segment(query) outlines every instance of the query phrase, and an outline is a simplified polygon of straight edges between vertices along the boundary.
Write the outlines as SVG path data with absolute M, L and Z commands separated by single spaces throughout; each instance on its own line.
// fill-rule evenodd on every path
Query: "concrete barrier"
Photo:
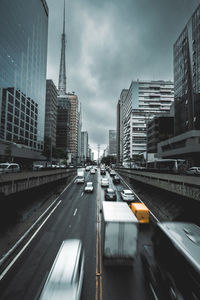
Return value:
M 123 177 L 127 177 L 134 180 L 166 190 L 195 200 L 200 201 L 200 176 L 190 176 L 170 174 L 154 173 L 152 172 L 138 171 L 131 169 L 117 169 L 116 171 Z

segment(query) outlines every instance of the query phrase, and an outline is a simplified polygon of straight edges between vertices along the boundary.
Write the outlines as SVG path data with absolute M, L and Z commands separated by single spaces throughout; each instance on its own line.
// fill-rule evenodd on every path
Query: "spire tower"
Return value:
M 64 0 L 64 4 L 63 21 L 63 31 L 61 41 L 61 54 L 60 65 L 59 76 L 58 89 L 58 93 L 61 95 L 65 95 L 66 93 L 66 70 L 65 53 L 66 43 L 65 26 L 65 0 Z

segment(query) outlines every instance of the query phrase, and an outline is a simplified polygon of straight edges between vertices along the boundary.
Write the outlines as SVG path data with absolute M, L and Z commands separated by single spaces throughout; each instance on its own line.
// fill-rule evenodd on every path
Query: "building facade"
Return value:
M 57 96 L 58 96 L 56 87 L 52 80 L 47 80 L 46 83 L 46 96 L 45 115 L 45 137 L 49 138 L 51 141 L 51 145 L 54 147 L 56 147 L 56 136 L 57 116 Z
M 122 145 L 123 161 L 128 161 L 136 155 L 136 156 L 146 152 L 147 144 L 147 139 L 146 128 L 148 121 L 152 119 L 156 114 L 168 114 L 171 106 L 174 100 L 174 84 L 170 81 L 132 81 L 129 89 L 124 94 L 123 101 L 120 102 L 121 108 L 122 123 L 121 127 L 123 128 L 121 135 Z
M 200 132 L 200 56 L 199 52 L 200 46 L 200 5 L 199 5 L 182 31 L 174 45 L 174 125 L 175 137 L 160 143 L 158 146 L 158 158 L 180 158 L 188 160 L 188 165 L 200 165 L 200 138 L 199 140 Z
M 57 98 L 57 119 L 56 138 L 56 147 L 63 150 L 68 153 L 70 153 L 70 117 L 71 105 L 67 95 L 59 95 Z
M 45 117 L 45 102 L 46 80 L 47 46 L 48 24 L 48 8 L 45 0 L 20 0 L 16 2 L 11 0 L 0 1 L 0 70 L 0 135 L 1 143 L 7 142 L 25 145 L 27 149 L 40 151 L 43 149 Z M 22 146 L 21 157 L 27 156 L 27 151 L 24 151 Z M 29 151 L 29 158 L 32 152 Z
M 109 155 L 113 155 L 116 156 L 117 150 L 117 131 L 115 130 L 109 130 Z
M 86 131 L 82 131 L 81 134 L 81 160 L 84 164 L 85 163 L 88 156 L 88 132 Z

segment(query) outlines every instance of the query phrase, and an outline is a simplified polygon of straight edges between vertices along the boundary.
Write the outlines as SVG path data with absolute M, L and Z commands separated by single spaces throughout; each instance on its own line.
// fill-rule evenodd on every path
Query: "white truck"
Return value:
M 84 169 L 78 169 L 77 172 L 76 183 L 84 183 L 85 181 L 85 173 Z
M 102 248 L 103 264 L 109 264 L 132 265 L 137 252 L 138 228 L 139 223 L 137 219 L 130 209 L 127 203 L 121 202 L 115 202 L 103 201 L 103 211 L 102 228 L 103 232 L 102 239 Z

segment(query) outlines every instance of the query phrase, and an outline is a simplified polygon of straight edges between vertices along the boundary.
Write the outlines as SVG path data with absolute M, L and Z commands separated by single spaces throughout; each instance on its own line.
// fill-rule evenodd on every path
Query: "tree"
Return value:
M 102 164 L 111 165 L 111 164 L 115 164 L 116 162 L 116 157 L 114 156 L 106 156 L 108 157 L 103 157 L 101 161 Z

